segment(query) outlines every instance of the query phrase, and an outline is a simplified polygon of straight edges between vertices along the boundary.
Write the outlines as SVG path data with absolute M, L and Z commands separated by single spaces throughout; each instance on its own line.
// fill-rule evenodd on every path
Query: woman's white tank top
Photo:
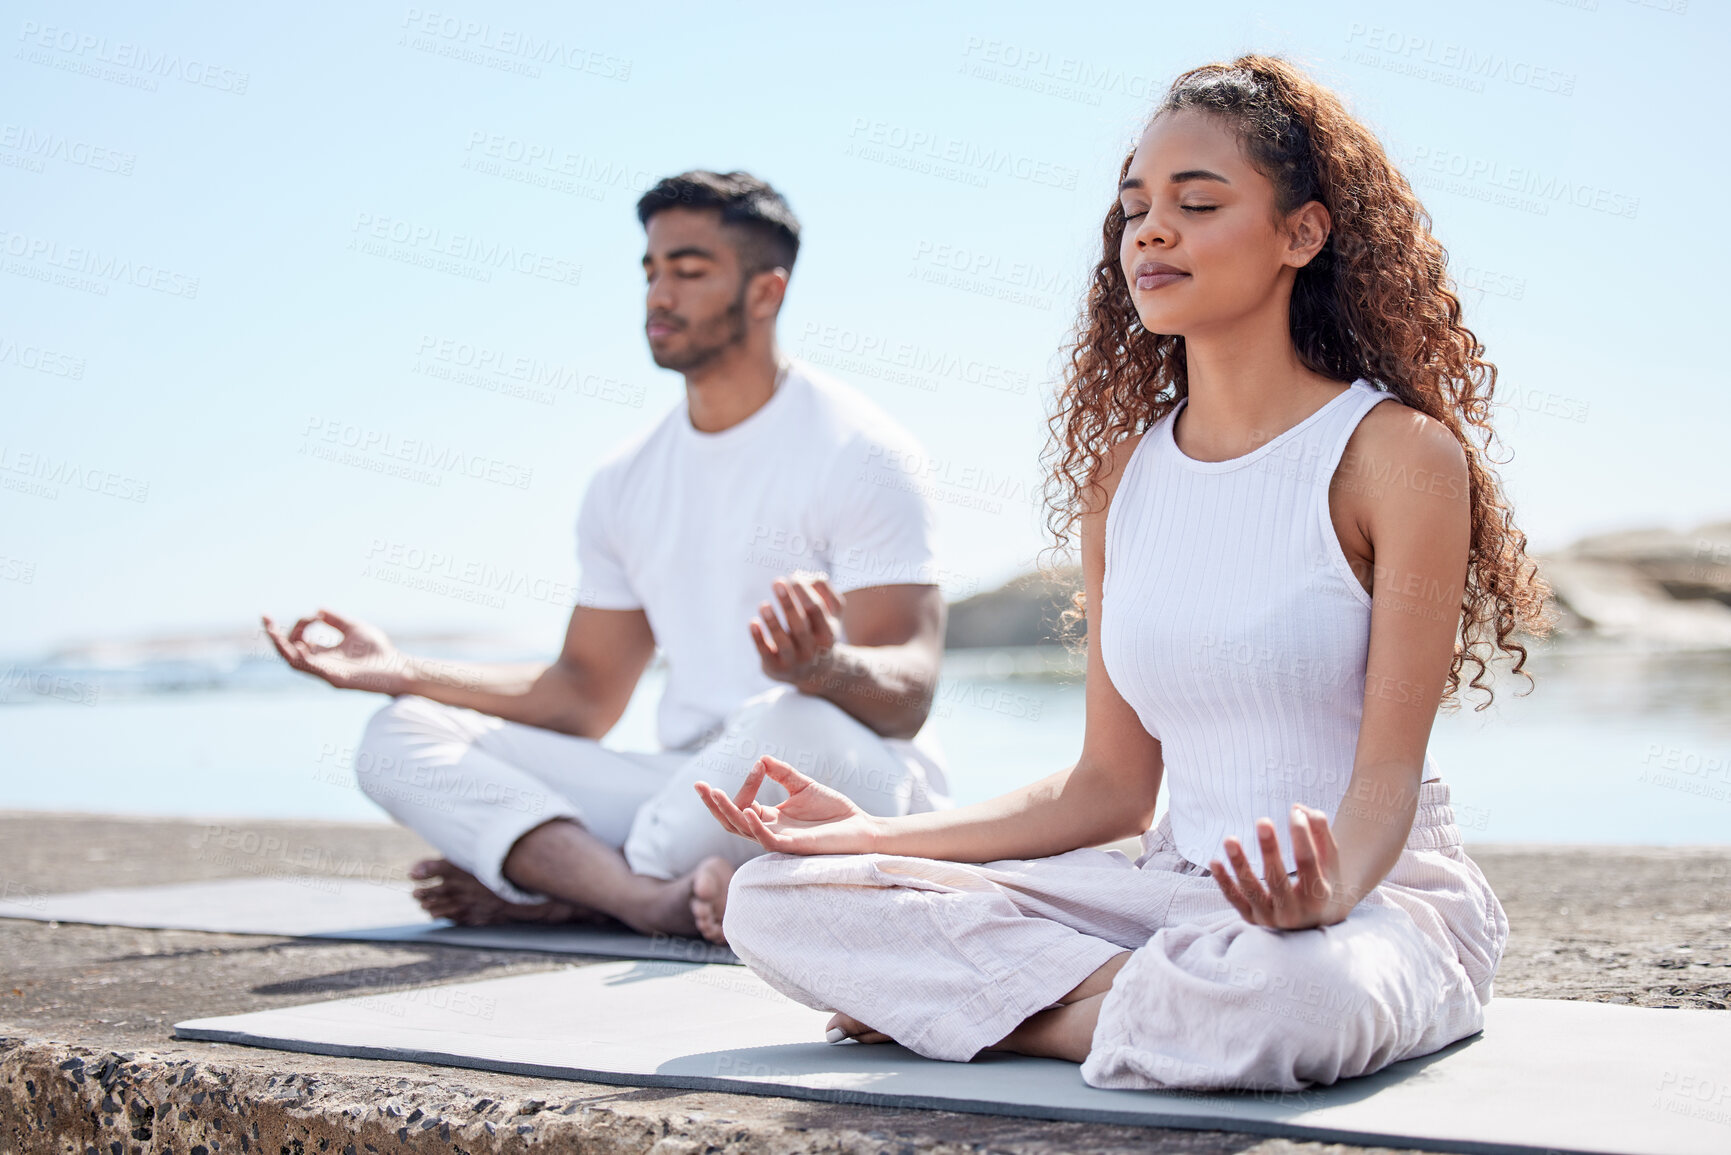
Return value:
M 1329 487 L 1348 440 L 1364 415 L 1390 395 L 1361 378 L 1309 417 L 1245 455 L 1220 462 L 1197 461 L 1179 451 L 1172 432 L 1183 401 L 1145 433 L 1127 463 L 1107 513 L 1100 633 L 1101 657 L 1115 687 L 1162 747 L 1172 834 L 1182 857 L 1199 865 L 1224 856 L 1222 841 L 1229 834 L 1238 836 L 1259 877 L 1263 872 L 1254 823 L 1263 815 L 1273 819 L 1287 872 L 1293 869 L 1288 818 L 1294 802 L 1316 807 L 1334 818 L 1351 778 L 1363 702 L 1372 603 L 1341 550 L 1329 513 Z M 1424 778 L 1436 776 L 1427 753 Z

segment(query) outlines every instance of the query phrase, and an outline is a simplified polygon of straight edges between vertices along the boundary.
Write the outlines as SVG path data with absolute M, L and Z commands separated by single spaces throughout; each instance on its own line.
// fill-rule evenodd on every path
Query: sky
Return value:
M 778 330 L 782 349 L 860 387 L 925 445 L 919 471 L 938 511 L 946 592 L 967 597 L 1029 568 L 1046 542 L 1036 506 L 1045 411 L 1122 157 L 1172 76 L 1248 50 L 1284 54 L 1342 94 L 1414 182 L 1448 251 L 1470 324 L 1499 368 L 1505 485 L 1538 551 L 1589 533 L 1652 525 L 1683 529 L 1731 515 L 1726 469 L 1731 398 L 1721 357 L 1728 234 L 1716 219 L 1727 183 L 1721 50 L 1731 29 L 1724 8 L 1683 0 L 1504 0 L 1446 5 L 868 4 L 479 4 L 6 4 L 0 104 L 0 654 L 27 655 L 70 642 L 238 629 L 327 606 L 395 630 L 479 632 L 555 649 L 576 587 L 572 521 L 587 479 L 603 453 L 684 400 L 680 377 L 654 367 L 645 345 L 637 197 L 659 177 L 692 168 L 748 169 L 782 190 L 803 223 L 803 245 Z

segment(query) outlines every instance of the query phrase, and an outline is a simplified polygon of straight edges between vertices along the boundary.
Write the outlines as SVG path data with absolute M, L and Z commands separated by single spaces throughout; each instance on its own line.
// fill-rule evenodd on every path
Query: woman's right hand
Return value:
M 800 773 L 790 765 L 765 755 L 752 766 L 736 798 L 702 780 L 693 786 L 720 823 L 731 832 L 756 841 L 767 850 L 800 855 L 858 853 L 872 852 L 882 832 L 882 821 L 858 807 L 848 797 Z M 780 805 L 770 806 L 754 801 L 765 775 L 784 787 L 789 797 Z

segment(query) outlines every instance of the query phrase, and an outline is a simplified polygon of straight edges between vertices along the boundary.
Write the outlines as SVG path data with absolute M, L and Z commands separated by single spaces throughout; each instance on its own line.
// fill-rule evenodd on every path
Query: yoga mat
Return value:
M 542 925 L 460 926 L 426 917 L 406 884 L 333 877 L 276 875 L 156 886 L 104 889 L 62 894 L 40 894 L 0 901 L 0 917 L 151 929 L 176 929 L 225 933 L 450 945 L 648 959 L 670 959 L 707 963 L 738 963 L 730 949 L 700 939 L 677 936 L 646 936 L 620 926 Z
M 606 963 L 178 1023 L 175 1036 L 337 1056 L 402 1060 L 631 1086 L 666 1086 L 884 1106 L 930 1108 L 1050 1119 L 1237 1131 L 1325 1141 L 1478 1153 L 1539 1151 L 1631 1155 L 1722 1155 L 1731 1149 L 1731 1013 L 1649 1009 L 1555 1000 L 1496 999 L 1487 1007 L 1483 1034 L 1362 1078 L 1289 1094 L 1162 1092 L 1094 1089 L 1082 1082 L 1077 1064 L 990 1052 L 966 1064 L 925 1060 L 894 1044 L 826 1044 L 821 1033 L 828 1015 L 785 999 L 744 968 L 647 961 Z

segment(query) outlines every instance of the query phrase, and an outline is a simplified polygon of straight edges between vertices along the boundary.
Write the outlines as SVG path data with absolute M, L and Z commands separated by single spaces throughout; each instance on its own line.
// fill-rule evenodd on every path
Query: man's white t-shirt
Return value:
M 838 593 L 879 585 L 937 584 L 932 510 L 915 479 L 924 455 L 918 443 L 862 393 L 795 359 L 774 393 L 756 412 L 726 430 L 708 434 L 693 428 L 683 400 L 654 426 L 605 458 L 590 482 L 578 515 L 579 604 L 598 609 L 643 609 L 667 664 L 667 681 L 658 711 L 658 739 L 666 749 L 688 749 L 713 736 L 726 716 L 747 698 L 779 684 L 764 674 L 747 625 L 764 600 L 778 605 L 771 582 L 795 571 L 826 573 Z M 933 791 L 947 792 L 932 743 L 887 740 L 897 753 L 921 763 Z

